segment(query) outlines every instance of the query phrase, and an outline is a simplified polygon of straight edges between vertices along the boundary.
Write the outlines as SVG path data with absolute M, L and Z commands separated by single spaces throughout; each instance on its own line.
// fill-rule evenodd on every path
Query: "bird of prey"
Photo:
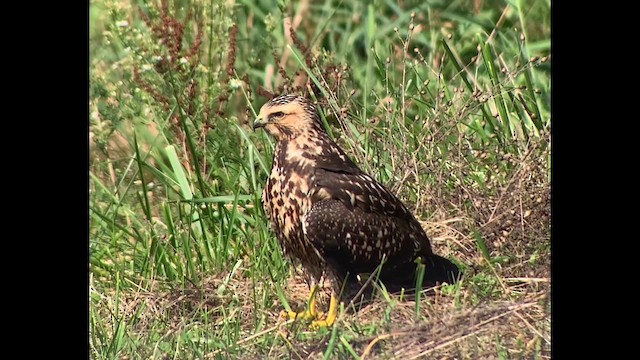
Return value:
M 455 283 L 460 273 L 458 267 L 448 260 L 433 253 L 426 233 L 413 215 L 397 197 L 372 177 L 362 171 L 326 133 L 316 107 L 305 97 L 293 95 L 279 95 L 263 105 L 253 125 L 254 129 L 263 128 L 277 140 L 274 154 L 272 170 L 262 194 L 263 207 L 282 249 L 288 257 L 301 264 L 312 290 L 308 309 L 300 313 L 291 312 L 287 315 L 292 318 L 300 316 L 313 320 L 312 327 L 332 326 L 336 319 L 341 287 L 344 282 L 354 284 L 357 274 L 378 272 L 380 281 L 409 288 L 415 288 L 417 262 L 425 265 L 424 285 L 432 286 L 439 282 Z M 329 311 L 325 314 L 315 310 L 315 300 L 318 284 L 322 276 L 330 280 L 332 289 Z

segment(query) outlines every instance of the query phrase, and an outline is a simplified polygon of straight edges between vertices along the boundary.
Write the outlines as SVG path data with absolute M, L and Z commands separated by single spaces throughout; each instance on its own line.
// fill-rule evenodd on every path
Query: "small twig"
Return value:
M 518 197 L 520 209 L 520 214 L 519 219 L 520 217 L 521 231 L 522 242 L 526 241 L 525 238 L 525 233 L 524 216 L 524 212 L 522 200 L 522 193 L 520 193 Z
M 483 321 L 471 327 L 474 330 L 469 333 L 443 342 L 432 348 L 426 350 L 410 358 L 411 359 L 416 359 L 424 356 L 436 350 L 443 348 L 452 344 L 460 341 L 470 336 L 478 333 L 484 330 L 486 330 L 481 327 L 505 316 L 528 307 L 533 306 L 538 304 L 535 302 L 531 302 L 509 307 L 510 309 L 507 311 Z
M 393 338 L 394 337 L 408 335 L 412 333 L 410 332 L 401 332 L 397 333 L 385 334 L 377 336 L 371 341 L 369 343 L 365 348 L 360 358 L 360 360 L 364 360 L 366 356 L 370 353 L 373 348 L 374 345 L 381 340 L 385 340 L 389 338 Z
M 434 351 L 447 346 L 454 343 L 462 340 L 468 337 L 476 334 L 482 331 L 484 331 L 487 329 L 479 328 L 470 333 L 454 339 L 445 342 L 440 344 L 433 348 L 424 351 L 408 359 L 411 360 L 419 358 L 420 358 Z
M 384 264 L 382 262 L 368 277 L 364 284 L 362 285 L 358 291 L 352 298 L 347 307 L 354 307 L 356 299 L 361 296 L 364 292 L 367 286 L 371 283 L 378 272 L 380 267 Z
M 489 220 L 484 224 L 481 227 L 485 226 L 492 221 L 494 216 L 502 201 L 503 200 L 512 184 L 519 178 L 520 174 L 526 167 L 522 165 L 526 159 L 530 156 L 533 151 L 535 147 L 532 146 L 522 158 L 521 157 L 519 168 L 504 188 L 492 212 L 489 217 Z
M 550 340 L 548 339 L 541 333 L 532 325 L 520 314 L 517 311 L 513 313 L 522 320 L 528 328 L 541 338 L 548 344 L 550 344 Z
M 494 274 L 500 285 L 503 289 L 506 295 L 508 293 L 508 289 L 504 282 L 497 272 L 495 268 L 487 258 L 486 260 L 483 256 L 483 258 L 492 272 Z
M 512 277 L 510 278 L 505 278 L 503 279 L 507 282 L 550 282 L 550 278 L 534 278 L 516 277 Z
M 252 340 L 256 338 L 274 331 L 278 329 L 282 324 L 283 323 L 279 323 L 274 326 L 240 340 L 234 344 L 237 346 Z M 224 349 L 218 349 L 206 355 L 205 354 L 205 358 L 212 358 L 217 354 L 221 353 Z M 283 324 L 288 324 L 293 322 L 296 320 L 288 320 Z
M 510 5 L 507 5 L 503 10 L 500 17 L 497 22 L 489 36 L 487 40 L 488 43 L 492 43 L 496 33 L 496 30 L 502 26 L 510 9 Z

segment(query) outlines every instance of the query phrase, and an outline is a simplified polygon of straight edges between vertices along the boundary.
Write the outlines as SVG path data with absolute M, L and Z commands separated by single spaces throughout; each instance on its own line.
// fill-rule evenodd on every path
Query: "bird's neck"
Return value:
M 327 144 L 323 136 L 328 138 L 326 134 L 314 131 L 309 132 L 290 139 L 281 140 L 277 143 L 274 155 L 275 160 L 280 164 L 299 165 L 303 167 L 315 165 L 317 157 L 321 155 L 323 151 L 323 144 Z

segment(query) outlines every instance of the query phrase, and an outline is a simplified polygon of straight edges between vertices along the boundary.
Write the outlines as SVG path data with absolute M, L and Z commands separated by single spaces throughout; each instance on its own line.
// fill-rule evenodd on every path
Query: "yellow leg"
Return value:
M 309 300 L 308 306 L 306 310 L 301 312 L 287 311 L 283 311 L 281 314 L 282 317 L 286 317 L 292 320 L 300 319 L 301 318 L 307 320 L 313 320 L 317 319 L 324 314 L 316 311 L 316 298 L 319 287 L 318 285 L 314 285 L 310 295 Z
M 326 327 L 330 327 L 334 324 L 337 317 L 338 309 L 338 301 L 336 296 L 332 293 L 331 297 L 329 310 L 327 316 L 324 320 L 314 320 L 311 325 L 312 328 Z
M 322 327 L 330 327 L 335 323 L 338 311 L 338 297 L 332 293 L 330 303 L 329 310 L 325 319 L 319 320 L 324 317 L 324 313 L 316 310 L 316 301 L 317 293 L 319 290 L 319 286 L 315 285 L 313 288 L 310 295 L 307 309 L 303 312 L 285 311 L 281 312 L 281 316 L 294 320 L 298 319 L 313 320 L 310 327 L 316 329 Z

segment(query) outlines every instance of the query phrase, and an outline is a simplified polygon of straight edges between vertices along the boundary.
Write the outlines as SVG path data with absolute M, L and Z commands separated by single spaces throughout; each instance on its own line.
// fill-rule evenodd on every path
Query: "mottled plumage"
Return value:
M 285 253 L 302 264 L 311 282 L 315 282 L 323 275 L 330 275 L 337 294 L 344 281 L 353 282 L 357 273 L 371 273 L 379 266 L 384 256 L 386 260 L 380 276 L 383 282 L 407 287 L 415 285 L 416 258 L 426 264 L 425 285 L 433 285 L 436 281 L 453 283 L 458 275 L 458 268 L 448 260 L 433 254 L 428 237 L 414 216 L 396 196 L 353 163 L 344 152 L 325 132 L 316 108 L 306 98 L 290 95 L 283 95 L 273 99 L 263 106 L 253 127 L 262 127 L 277 140 L 272 170 L 262 196 L 265 211 Z

